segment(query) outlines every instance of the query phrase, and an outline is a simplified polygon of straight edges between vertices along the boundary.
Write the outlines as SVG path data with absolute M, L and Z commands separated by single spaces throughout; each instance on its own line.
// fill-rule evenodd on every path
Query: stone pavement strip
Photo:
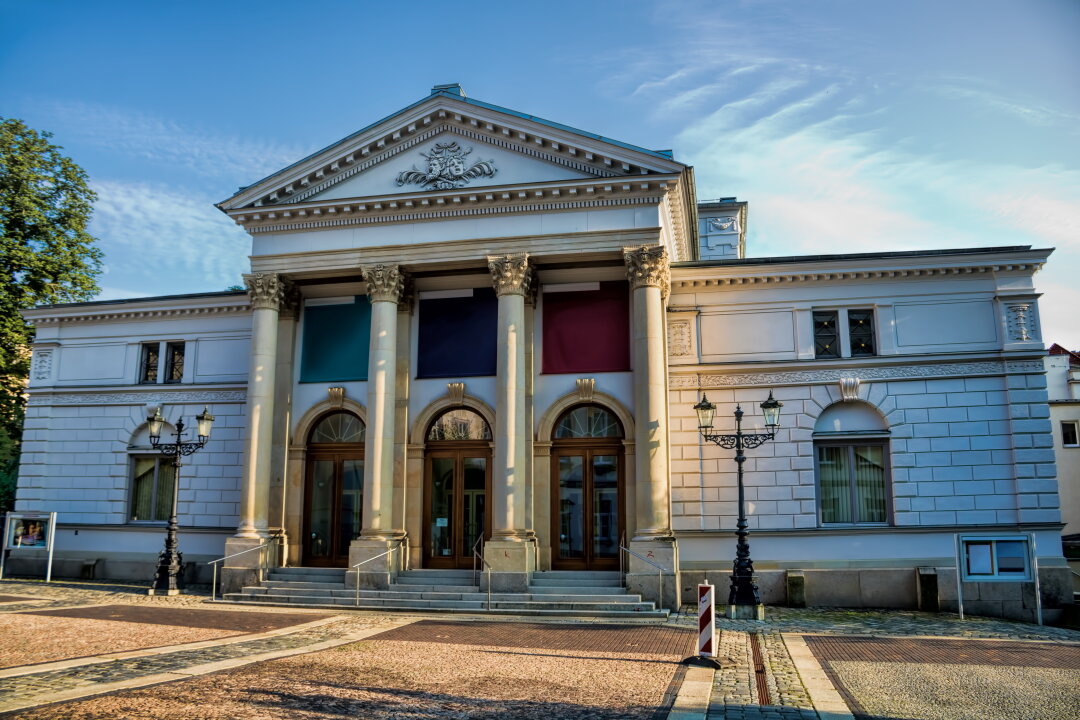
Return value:
M 413 621 L 405 618 L 379 620 L 333 617 L 298 626 L 259 634 L 150 650 L 133 651 L 104 656 L 7 669 L 0 673 L 0 712 L 7 712 L 166 682 L 185 679 L 252 663 L 322 650 L 357 641 Z

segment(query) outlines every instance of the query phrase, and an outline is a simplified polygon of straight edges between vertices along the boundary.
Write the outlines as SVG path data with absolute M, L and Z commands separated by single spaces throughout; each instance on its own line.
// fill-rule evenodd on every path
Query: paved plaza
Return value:
M 912 612 L 769 608 L 766 623 L 718 620 L 721 669 L 683 665 L 695 642 L 696 617 L 685 612 L 664 623 L 625 623 L 561 618 L 557 621 L 345 611 L 326 612 L 210 604 L 204 594 L 151 599 L 140 586 L 101 583 L 51 583 L 16 580 L 0 582 L 0 713 L 11 718 L 237 718 L 463 718 L 742 720 L 885 718 L 892 720 L 1068 720 L 1080 717 L 1080 632 L 998 620 Z

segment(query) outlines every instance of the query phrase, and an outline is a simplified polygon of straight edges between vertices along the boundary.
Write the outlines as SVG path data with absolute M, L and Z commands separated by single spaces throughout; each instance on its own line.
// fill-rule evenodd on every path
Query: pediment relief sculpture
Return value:
M 472 152 L 472 148 L 465 149 L 455 141 L 445 143 L 437 143 L 429 153 L 420 152 L 427 162 L 427 171 L 418 170 L 415 165 L 411 170 L 400 172 L 395 183 L 399 186 L 410 184 L 417 184 L 428 190 L 448 190 L 463 187 L 473 179 L 483 177 L 494 177 L 497 171 L 493 160 L 482 160 L 470 165 L 468 157 Z

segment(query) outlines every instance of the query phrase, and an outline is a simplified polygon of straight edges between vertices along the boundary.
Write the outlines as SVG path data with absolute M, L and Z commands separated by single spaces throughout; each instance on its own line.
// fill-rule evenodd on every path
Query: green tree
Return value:
M 49 142 L 52 133 L 35 131 L 19 120 L 0 117 L 0 512 L 10 508 L 13 497 L 14 471 L 20 441 L 33 330 L 19 312 L 35 305 L 89 300 L 97 294 L 102 255 L 87 229 L 96 195 L 89 187 L 87 173 L 59 150 L 63 149 Z

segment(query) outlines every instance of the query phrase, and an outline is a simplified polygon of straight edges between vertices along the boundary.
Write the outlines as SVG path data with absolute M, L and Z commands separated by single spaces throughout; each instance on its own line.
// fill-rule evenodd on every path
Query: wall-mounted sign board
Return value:
M 962 582 L 1031 582 L 1035 584 L 1036 607 L 1038 623 L 1042 624 L 1041 598 L 1038 575 L 1038 566 L 1034 536 L 1030 534 L 1002 535 L 959 535 L 955 535 L 958 604 L 960 616 L 963 620 L 963 605 Z

